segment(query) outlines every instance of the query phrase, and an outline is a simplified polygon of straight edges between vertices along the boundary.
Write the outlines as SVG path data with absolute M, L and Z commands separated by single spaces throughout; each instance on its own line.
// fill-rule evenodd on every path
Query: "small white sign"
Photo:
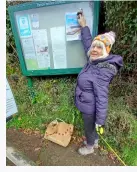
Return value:
M 35 13 L 37 14 L 31 14 L 31 17 L 32 27 L 38 29 L 39 27 L 39 14 Z
M 18 112 L 14 97 L 9 84 L 6 78 L 6 118 L 9 117 L 14 114 Z

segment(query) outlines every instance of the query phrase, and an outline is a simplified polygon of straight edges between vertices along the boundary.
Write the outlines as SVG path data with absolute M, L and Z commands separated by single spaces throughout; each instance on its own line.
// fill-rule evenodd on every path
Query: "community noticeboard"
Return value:
M 12 29 L 15 40 L 18 55 L 23 75 L 28 76 L 54 75 L 75 74 L 79 73 L 81 69 L 84 65 L 86 63 L 87 59 L 83 46 L 80 35 L 80 27 L 76 17 L 76 13 L 81 7 L 82 9 L 93 38 L 97 35 L 98 25 L 99 5 L 99 1 L 89 1 L 85 2 L 77 1 L 44 1 L 40 2 L 38 1 L 36 2 L 25 3 L 18 5 L 8 7 Z

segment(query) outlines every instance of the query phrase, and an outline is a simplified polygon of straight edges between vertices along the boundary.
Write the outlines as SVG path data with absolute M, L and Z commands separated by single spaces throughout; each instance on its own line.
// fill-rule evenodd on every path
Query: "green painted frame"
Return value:
M 45 7 L 48 6 L 66 4 L 75 3 L 79 1 L 67 1 L 61 0 L 59 1 L 37 1 L 29 2 L 17 5 L 11 6 L 8 7 L 8 11 L 9 13 L 12 30 L 14 36 L 17 52 L 19 58 L 21 70 L 23 75 L 26 76 L 42 76 L 57 75 L 74 74 L 78 74 L 82 68 L 76 68 L 58 69 L 40 70 L 27 70 L 24 57 L 23 58 L 23 54 L 20 41 L 15 22 L 14 13 L 15 12 L 32 9 L 35 8 Z M 92 36 L 93 38 L 97 35 L 98 31 L 98 26 L 99 10 L 100 4 L 99 0 L 98 1 L 94 1 L 94 9 L 93 14 L 94 12 L 93 25 L 93 31 Z M 86 1 L 81 1 L 84 2 L 88 2 Z

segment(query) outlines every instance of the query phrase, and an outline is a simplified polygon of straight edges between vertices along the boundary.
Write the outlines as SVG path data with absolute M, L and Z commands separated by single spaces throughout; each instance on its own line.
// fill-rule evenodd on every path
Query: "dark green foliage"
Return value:
M 113 48 L 113 53 L 120 54 L 124 59 L 124 64 L 125 62 L 124 68 L 125 72 L 134 72 L 135 69 L 137 69 L 137 5 L 136 1 L 106 1 L 105 4 L 105 16 L 106 20 L 105 22 L 106 30 L 110 31 L 111 30 L 115 31 L 116 33 L 116 42 Z

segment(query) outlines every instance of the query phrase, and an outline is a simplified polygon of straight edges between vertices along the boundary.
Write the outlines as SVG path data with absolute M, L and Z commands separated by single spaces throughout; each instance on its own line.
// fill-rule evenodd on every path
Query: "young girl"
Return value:
M 86 25 L 86 21 L 82 13 L 81 15 L 80 13 L 78 21 L 81 27 L 81 36 L 85 51 L 89 59 L 87 63 L 83 68 L 79 74 L 77 78 L 77 82 L 75 92 L 75 104 L 78 109 L 82 112 L 82 116 L 84 121 L 84 126 L 85 132 L 86 142 L 84 142 L 85 146 L 81 147 L 78 151 L 81 155 L 85 155 L 90 154 L 94 152 L 94 148 L 98 146 L 98 135 L 96 131 L 98 127 L 104 126 L 106 120 L 108 105 L 108 91 L 109 85 L 113 78 L 119 70 L 123 65 L 123 61 L 121 56 L 109 54 L 112 47 L 115 41 L 115 33 L 113 31 L 95 37 L 93 41 L 92 40 L 89 28 Z

